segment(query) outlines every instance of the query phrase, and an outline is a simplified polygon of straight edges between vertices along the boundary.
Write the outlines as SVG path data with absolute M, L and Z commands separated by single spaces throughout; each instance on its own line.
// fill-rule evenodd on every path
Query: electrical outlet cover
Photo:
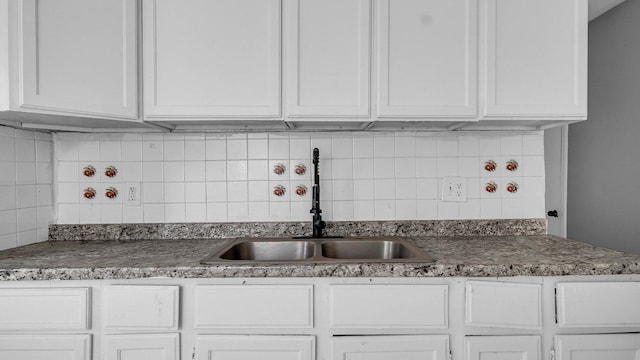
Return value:
M 442 201 L 449 202 L 467 202 L 467 178 L 443 178 L 442 189 Z
M 127 183 L 125 190 L 125 204 L 129 206 L 136 206 L 140 205 L 141 190 L 140 183 Z

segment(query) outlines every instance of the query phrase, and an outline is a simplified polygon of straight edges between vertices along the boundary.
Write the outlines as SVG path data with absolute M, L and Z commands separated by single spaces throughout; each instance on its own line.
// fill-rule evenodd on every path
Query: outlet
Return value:
M 443 178 L 442 201 L 449 202 L 467 202 L 467 179 L 463 178 Z
M 140 183 L 127 183 L 126 186 L 126 193 L 125 204 L 131 206 L 141 205 L 140 204 Z

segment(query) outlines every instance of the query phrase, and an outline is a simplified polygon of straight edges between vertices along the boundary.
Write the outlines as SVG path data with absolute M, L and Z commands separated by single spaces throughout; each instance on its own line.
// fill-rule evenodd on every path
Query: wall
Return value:
M 51 135 L 38 132 L 17 130 L 9 127 L 0 126 L 0 250 L 46 240 L 48 236 L 48 226 L 53 220 L 52 177 L 52 156 L 53 144 Z
M 311 208 L 312 148 L 320 148 L 321 206 L 325 220 L 380 220 L 510 218 L 544 218 L 544 173 L 543 136 L 540 132 L 506 134 L 480 133 L 335 133 L 188 134 L 59 134 L 55 136 L 58 186 L 58 223 L 211 222 L 240 221 L 309 221 Z M 468 201 L 463 203 L 439 201 L 443 176 L 459 176 L 468 180 Z M 142 201 L 140 206 L 130 206 L 123 202 L 126 185 L 131 182 L 142 184 Z M 519 170 L 512 173 L 502 169 L 510 158 L 520 162 Z M 522 188 L 513 195 L 504 190 L 508 181 L 516 181 Z M 487 159 L 498 162 L 498 170 L 492 173 L 482 170 Z M 495 181 L 500 188 L 493 194 L 482 191 L 487 181 Z M 84 166 L 94 166 L 99 173 L 91 179 L 82 175 Z M 115 199 L 109 199 L 103 194 L 108 187 L 117 187 L 120 195 Z M 115 178 L 103 175 L 105 167 L 113 165 L 120 171 Z M 99 193 L 91 201 L 81 195 L 89 186 Z M 286 172 L 279 176 L 272 171 L 277 164 L 285 164 Z M 277 196 L 272 192 L 279 184 L 286 189 L 284 196 Z M 299 163 L 307 168 L 305 175 L 297 175 L 294 170 Z M 296 194 L 298 185 L 306 186 L 307 192 L 303 197 Z
M 638 39 L 640 32 L 640 1 L 626 1 L 589 24 L 589 120 L 569 127 L 568 208 L 568 237 L 602 246 L 629 252 L 640 253 L 640 223 L 637 218 L 640 211 L 640 97 L 640 43 Z

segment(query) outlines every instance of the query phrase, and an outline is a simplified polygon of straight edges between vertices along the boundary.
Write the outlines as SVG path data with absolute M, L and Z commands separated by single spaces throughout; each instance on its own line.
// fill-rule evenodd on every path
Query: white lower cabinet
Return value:
M 180 355 L 179 334 L 175 333 L 173 334 L 137 334 L 115 335 L 106 335 L 104 338 L 104 355 L 103 360 L 122 360 L 126 359 L 139 360 L 180 360 Z
M 0 359 L 7 360 L 41 360 L 45 359 L 56 360 L 91 360 L 91 335 L 85 334 L 80 335 L 0 335 Z
M 345 359 L 354 360 L 422 360 L 426 359 L 433 360 L 443 360 L 448 359 L 449 351 L 449 339 L 448 335 L 427 335 L 405 336 L 361 336 L 335 337 L 331 339 L 331 348 L 332 360 L 341 360 Z
M 541 341 L 539 336 L 472 336 L 465 338 L 465 360 L 541 360 Z
M 554 340 L 556 356 L 556 360 L 636 360 L 640 359 L 640 334 L 637 333 L 633 334 L 576 335 L 568 335 L 556 336 Z
M 196 359 L 203 360 L 247 360 L 251 359 L 268 360 L 315 360 L 315 338 L 312 336 L 258 336 L 230 335 L 199 335 L 196 341 Z

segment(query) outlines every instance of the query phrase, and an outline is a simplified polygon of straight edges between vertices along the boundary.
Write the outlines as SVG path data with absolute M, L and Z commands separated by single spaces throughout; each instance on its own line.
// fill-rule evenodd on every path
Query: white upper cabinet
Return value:
M 469 118 L 475 120 L 477 113 L 477 0 L 380 0 L 377 19 L 378 53 L 378 102 L 377 117 L 410 118 Z
M 292 0 L 285 3 L 285 18 L 288 52 L 286 65 L 287 87 L 287 109 L 288 117 L 370 117 L 370 53 L 371 31 L 371 0 Z
M 192 0 L 187 3 L 177 0 L 144 0 L 143 5 L 144 105 L 145 119 L 158 120 L 203 120 L 221 118 L 280 118 L 281 112 L 281 0 Z
M 17 73 L 16 105 L 20 110 L 112 119 L 136 120 L 138 116 L 137 67 L 137 5 L 135 1 L 73 0 L 56 1 L 46 0 L 25 0 L 15 3 L 17 15 L 16 33 Z
M 564 118 L 585 119 L 587 111 L 587 57 L 588 5 L 586 0 L 482 0 L 482 62 L 486 77 L 483 85 L 485 96 L 483 116 L 495 119 L 531 118 L 560 119 Z

